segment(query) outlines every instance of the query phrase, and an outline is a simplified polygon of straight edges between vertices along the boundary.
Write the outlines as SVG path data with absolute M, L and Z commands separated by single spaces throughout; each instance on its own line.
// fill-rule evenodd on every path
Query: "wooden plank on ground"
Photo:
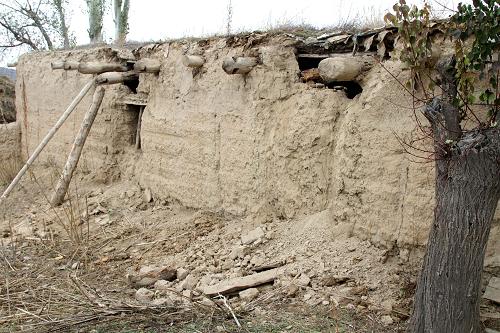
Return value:
M 215 285 L 205 287 L 203 291 L 206 295 L 211 296 L 215 296 L 219 294 L 228 294 L 272 282 L 278 277 L 278 269 L 273 269 L 259 273 L 242 277 L 235 278 L 223 281 Z

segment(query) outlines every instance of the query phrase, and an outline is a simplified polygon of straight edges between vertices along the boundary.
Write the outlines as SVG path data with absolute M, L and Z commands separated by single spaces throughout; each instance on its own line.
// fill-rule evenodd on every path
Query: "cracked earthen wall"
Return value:
M 95 170 L 101 170 L 137 180 L 144 188 L 149 187 L 156 198 L 171 198 L 186 206 L 232 214 L 246 218 L 252 223 L 261 223 L 273 218 L 294 219 L 310 217 L 328 219 L 339 235 L 354 235 L 388 247 L 396 242 L 401 248 L 424 244 L 433 213 L 433 192 L 434 172 L 432 163 L 415 163 L 403 150 L 395 134 L 407 138 L 416 128 L 409 98 L 386 70 L 377 65 L 364 76 L 361 82 L 363 93 L 351 100 L 346 98 L 344 92 L 316 88 L 300 82 L 298 66 L 293 47 L 289 46 L 286 37 L 277 37 L 256 47 L 263 61 L 246 76 L 225 74 L 221 68 L 222 58 L 247 52 L 243 46 L 229 45 L 225 38 L 199 42 L 178 42 L 142 48 L 137 55 L 159 59 L 162 65 L 160 74 L 141 74 L 138 94 L 149 94 L 142 121 L 142 150 L 137 152 L 132 148 L 135 114 L 118 102 L 129 89 L 125 87 L 108 88 L 106 102 L 91 132 L 85 155 Z M 23 126 L 23 143 L 31 150 L 89 77 L 73 72 L 51 71 L 50 61 L 65 59 L 79 60 L 104 59 L 114 52 L 101 50 L 33 54 L 23 57 L 19 63 L 18 96 L 18 111 L 22 103 L 19 97 L 20 82 L 25 82 L 28 102 L 27 129 Z M 90 101 L 89 96 L 44 156 L 62 163 L 76 131 L 83 113 Z M 497 216 L 490 238 L 488 260 L 499 262 L 500 225 Z M 182 65 L 181 56 L 186 53 L 202 53 L 207 62 L 199 72 Z M 405 78 L 398 62 L 387 61 L 384 65 L 395 77 Z

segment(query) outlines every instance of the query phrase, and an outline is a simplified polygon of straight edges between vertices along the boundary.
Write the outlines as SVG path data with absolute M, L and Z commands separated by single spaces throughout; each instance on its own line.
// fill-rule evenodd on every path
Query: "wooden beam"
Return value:
M 119 72 L 107 72 L 109 73 L 104 73 L 97 76 L 96 81 L 97 85 L 122 83 L 128 81 L 137 80 L 139 79 L 139 75 L 137 73 L 133 72 L 127 72 L 123 73 Z
M 25 173 L 38 157 L 42 151 L 60 128 L 71 114 L 75 110 L 77 106 L 85 96 L 89 90 L 95 86 L 95 80 L 93 79 L 87 83 L 61 116 L 55 125 L 51 129 L 47 134 L 22 168 L 11 183 L 4 192 L 0 198 L 0 203 L 6 198 L 19 182 Z
M 64 168 L 62 172 L 51 200 L 51 204 L 54 206 L 58 206 L 63 202 L 71 181 L 74 172 L 78 164 L 85 143 L 93 123 L 104 98 L 105 90 L 101 85 L 94 92 L 92 104 L 85 115 L 77 137 L 76 137 Z
M 228 74 L 246 74 L 250 72 L 258 63 L 258 59 L 254 57 L 231 57 L 224 59 L 222 66 L 223 70 Z
M 56 62 L 51 62 L 51 67 L 53 70 L 60 69 L 64 69 L 65 63 L 65 61 L 54 61 Z
M 80 64 L 79 62 L 71 61 L 65 61 L 64 64 L 64 70 L 78 70 L 79 64 Z
M 145 59 L 141 59 L 136 62 L 134 66 L 134 70 L 138 72 L 151 73 L 156 73 L 160 72 L 161 68 L 161 64 L 159 60 L 146 58 Z
M 205 62 L 205 60 L 203 57 L 194 55 L 184 55 L 182 58 L 182 63 L 186 66 L 192 68 L 198 68 L 203 66 Z
M 90 62 L 88 63 L 80 63 L 78 67 L 78 71 L 83 74 L 101 74 L 107 72 L 128 72 L 128 67 L 118 63 L 106 63 Z

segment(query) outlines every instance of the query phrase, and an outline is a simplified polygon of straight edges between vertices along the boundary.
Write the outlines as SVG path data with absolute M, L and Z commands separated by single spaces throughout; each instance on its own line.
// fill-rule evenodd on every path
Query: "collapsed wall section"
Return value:
M 238 42 L 234 37 L 190 42 L 177 42 L 150 45 L 137 50 L 136 57 L 157 59 L 162 66 L 159 74 L 141 74 L 136 95 L 126 86 L 108 87 L 104 104 L 89 137 L 79 169 L 108 169 L 103 173 L 120 174 L 137 179 L 143 188 L 150 188 L 155 198 L 171 198 L 188 207 L 227 213 L 248 218 L 249 223 L 262 223 L 269 219 L 280 218 L 293 222 L 300 218 L 324 219 L 335 235 L 354 235 L 388 247 L 409 247 L 425 243 L 433 214 L 434 196 L 434 163 L 413 162 L 396 138 L 411 136 L 417 128 L 411 109 L 411 97 L 405 94 L 393 77 L 404 80 L 405 73 L 398 62 L 386 61 L 384 69 L 376 64 L 359 79 L 362 92 L 350 100 L 343 91 L 301 81 L 293 40 L 281 35 L 256 43 L 247 36 Z M 31 150 L 89 78 L 75 72 L 51 71 L 49 63 L 55 60 L 120 60 L 110 48 L 67 52 L 30 54 L 22 58 L 18 65 L 17 107 L 23 135 L 23 149 Z M 63 162 L 90 101 L 89 96 L 47 150 L 43 158 Z M 260 63 L 247 75 L 228 75 L 220 68 L 223 58 L 241 55 L 257 56 Z M 132 149 L 138 120 L 137 109 L 124 104 L 123 99 L 144 98 L 145 106 L 142 116 L 140 150 Z M 184 54 L 202 55 L 206 63 L 199 69 L 188 68 L 181 63 Z M 491 237 L 490 250 L 500 238 L 500 228 L 496 217 Z M 488 258 L 498 257 L 493 247 Z

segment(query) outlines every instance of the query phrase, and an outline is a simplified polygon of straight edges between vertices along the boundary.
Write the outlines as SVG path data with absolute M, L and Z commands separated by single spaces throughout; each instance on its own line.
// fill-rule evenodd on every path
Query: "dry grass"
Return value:
M 8 159 L 1 162 L 0 163 L 0 186 L 7 185 L 13 180 L 22 166 L 20 161 L 15 158 L 11 158 L 13 159 Z
M 216 306 L 212 307 L 187 300 L 178 306 L 147 306 L 129 298 L 121 281 L 113 281 L 104 269 L 96 267 L 91 253 L 72 246 L 56 238 L 52 240 L 47 239 L 15 240 L 0 247 L 0 321 L 0 332 L 67 332 L 98 323 L 103 324 L 132 323 L 136 321 L 144 321 L 151 317 L 158 321 L 169 322 L 197 317 L 224 316 L 224 312 Z M 118 293 L 105 287 L 120 289 Z

